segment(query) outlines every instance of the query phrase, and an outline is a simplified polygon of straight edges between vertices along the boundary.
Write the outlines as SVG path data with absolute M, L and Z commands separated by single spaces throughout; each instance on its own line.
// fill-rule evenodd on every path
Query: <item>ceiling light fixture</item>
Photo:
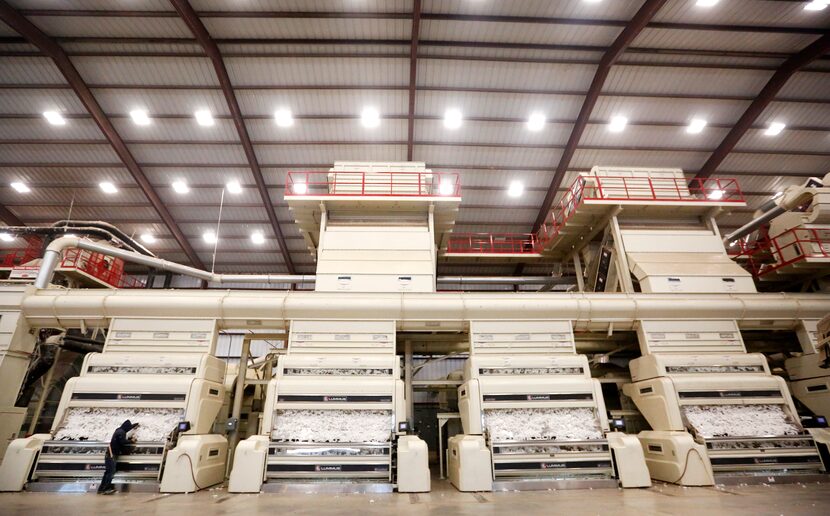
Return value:
M 187 194 L 190 190 L 186 182 L 182 180 L 178 180 L 173 182 L 171 186 L 176 193 L 181 194 Z
M 293 183 L 292 188 L 293 193 L 297 195 L 304 195 L 308 192 L 307 184 L 303 182 L 295 182 L 297 183 Z
M 118 190 L 113 183 L 109 182 L 102 182 L 98 184 L 102 191 L 108 194 L 114 194 L 118 192 Z
M 294 124 L 293 116 L 291 110 L 285 108 L 281 108 L 275 112 L 274 116 L 275 120 L 277 126 L 285 128 L 290 127 Z
M 141 241 L 147 244 L 151 244 L 156 242 L 156 238 L 152 234 L 148 233 L 142 233 L 140 237 Z
M 66 125 L 66 121 L 64 117 L 60 113 L 56 111 L 47 111 L 43 113 L 44 118 L 52 125 L 61 126 Z
M 509 196 L 514 198 L 519 197 L 523 194 L 524 190 L 524 186 L 522 182 L 518 181 L 512 181 L 509 186 L 507 193 Z
M 226 185 L 226 188 L 229 193 L 235 194 L 239 194 L 242 192 L 242 188 L 239 182 L 235 180 L 231 180 L 233 181 L 229 181 Z
M 716 200 L 721 200 L 724 196 L 725 192 L 723 190 L 717 189 L 712 191 L 707 195 L 708 199 L 718 201 Z
M 258 231 L 255 232 L 251 234 L 251 239 L 254 244 L 260 245 L 265 243 L 265 238 L 262 232 Z
M 536 112 L 536 113 L 531 114 L 527 122 L 527 128 L 531 131 L 536 132 L 541 131 L 544 127 L 546 122 L 546 118 L 544 114 Z
M 687 133 L 692 134 L 697 134 L 701 133 L 706 126 L 707 125 L 707 121 L 703 119 L 696 119 L 691 120 L 691 121 L 686 130 Z
M 218 238 L 216 234 L 213 230 L 209 230 L 203 233 L 203 239 L 206 243 L 213 244 L 217 243 L 218 242 Z
M 811 11 L 820 11 L 826 9 L 830 4 L 830 0 L 813 0 L 804 6 L 804 10 Z
M 786 124 L 779 122 L 771 122 L 763 134 L 767 136 L 776 136 L 780 134 L 785 128 Z
M 609 123 L 608 130 L 612 132 L 618 133 L 623 131 L 626 127 L 628 123 L 628 119 L 624 116 L 614 116 Z
M 214 120 L 212 115 L 210 111 L 206 110 L 197 110 L 194 115 L 198 124 L 202 126 L 214 126 Z
M 380 124 L 380 116 L 379 112 L 375 109 L 371 107 L 367 107 L 362 110 L 361 115 L 361 122 L 364 127 L 369 128 L 377 128 Z
M 463 116 L 459 109 L 449 109 L 445 112 L 444 119 L 444 125 L 446 128 L 454 130 L 460 128 L 463 122 Z
M 439 195 L 444 196 L 449 196 L 453 194 L 455 190 L 454 184 L 449 181 L 445 180 L 440 182 L 439 187 Z
M 719 3 L 720 0 L 697 0 L 696 5 L 700 7 L 711 7 Z
M 25 183 L 21 182 L 12 182 L 10 185 L 16 192 L 21 193 L 29 193 L 31 190 Z
M 138 109 L 131 110 L 129 114 L 135 124 L 142 126 L 150 125 L 151 121 L 146 110 Z
M 15 240 L 15 237 L 9 233 L 0 233 L 0 240 L 7 242 L 11 242 L 11 241 Z

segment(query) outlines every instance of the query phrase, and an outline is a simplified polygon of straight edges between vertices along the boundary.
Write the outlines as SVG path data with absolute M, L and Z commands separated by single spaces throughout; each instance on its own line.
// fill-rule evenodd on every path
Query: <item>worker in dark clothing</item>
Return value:
M 105 472 L 98 489 L 98 494 L 103 494 L 107 495 L 115 493 L 116 490 L 112 482 L 116 469 L 116 458 L 123 453 L 124 449 L 128 443 L 134 442 L 134 438 L 128 439 L 127 434 L 140 425 L 127 419 L 113 434 L 107 450 L 105 453 Z

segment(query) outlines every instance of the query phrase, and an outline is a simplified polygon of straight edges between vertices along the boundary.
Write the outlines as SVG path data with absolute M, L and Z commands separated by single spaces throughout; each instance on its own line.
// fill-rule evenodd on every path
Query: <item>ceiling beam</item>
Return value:
M 775 98 L 790 78 L 802 68 L 830 51 L 830 31 L 806 47 L 802 51 L 786 60 L 769 80 L 754 100 L 708 159 L 695 177 L 703 179 L 707 178 L 713 174 L 731 152 L 757 119 Z
M 201 11 L 196 14 L 201 18 L 246 18 L 269 19 L 351 19 L 406 20 L 411 19 L 411 14 L 404 12 L 339 12 L 255 10 L 235 11 Z M 469 14 L 445 13 L 423 13 L 421 17 L 425 20 L 444 21 L 534 24 L 605 27 L 624 27 L 629 23 L 625 20 L 578 18 Z M 661 29 L 788 34 L 820 34 L 825 30 L 817 27 L 800 27 L 767 25 L 713 24 L 666 22 L 649 22 L 647 28 Z M 175 17 L 175 13 L 168 11 L 151 10 L 27 9 L 20 12 L 26 16 L 47 17 L 61 17 L 166 18 Z
M 62 48 L 38 28 L 6 3 L 0 0 L 0 19 L 51 59 L 94 120 L 123 164 L 129 171 L 194 266 L 204 268 L 204 264 L 198 256 L 149 181 L 87 85 Z
M 295 268 L 281 228 L 275 212 L 271 205 L 272 201 L 252 143 L 250 138 L 228 73 L 218 47 L 190 4 L 187 0 L 171 0 L 171 3 L 210 59 L 212 63 L 226 101 L 258 190 L 287 268 L 290 274 L 295 274 Z
M 413 159 L 415 112 L 416 90 L 417 66 L 419 37 L 421 10 L 421 0 L 414 0 L 413 7 L 411 33 L 410 56 L 409 90 L 408 113 L 408 130 L 407 153 L 407 161 L 412 161 Z
M 22 220 L 18 217 L 6 206 L 0 204 L 0 220 L 8 226 L 23 226 L 25 225 Z
M 612 45 L 604 54 L 587 93 L 580 111 L 551 182 L 536 220 L 533 227 L 533 231 L 538 230 L 544 222 L 551 207 L 558 190 L 562 182 L 600 94 L 611 68 L 619 59 L 628 47 L 646 26 L 667 0 L 646 0 L 638 11 L 617 37 Z

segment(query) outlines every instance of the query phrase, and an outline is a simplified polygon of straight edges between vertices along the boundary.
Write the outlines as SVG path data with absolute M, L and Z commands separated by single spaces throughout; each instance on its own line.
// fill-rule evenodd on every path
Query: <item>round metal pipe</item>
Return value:
M 223 329 L 266 328 L 284 329 L 287 321 L 295 319 L 328 319 L 365 320 L 368 315 L 373 319 L 398 320 L 402 331 L 461 331 L 465 321 L 480 319 L 509 319 L 542 320 L 552 318 L 571 320 L 578 331 L 602 331 L 612 324 L 615 331 L 632 330 L 641 319 L 689 320 L 716 319 L 737 319 L 743 329 L 792 329 L 800 319 L 819 319 L 830 312 L 830 296 L 819 294 L 697 294 L 521 293 L 384 293 L 211 290 L 164 291 L 164 295 L 143 289 L 129 290 L 43 290 L 26 296 L 22 301 L 22 312 L 32 327 L 96 328 L 108 326 L 110 319 L 116 317 L 166 317 L 172 314 L 184 318 L 216 318 Z
M 733 242 L 751 233 L 772 219 L 786 212 L 785 208 L 778 206 L 766 212 L 739 228 L 730 233 L 723 238 L 724 244 L 728 246 Z

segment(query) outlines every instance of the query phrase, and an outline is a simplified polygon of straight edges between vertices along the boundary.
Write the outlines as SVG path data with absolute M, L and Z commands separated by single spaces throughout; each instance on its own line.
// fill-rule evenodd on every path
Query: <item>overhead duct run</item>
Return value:
M 246 274 L 217 274 L 154 257 L 75 237 L 63 237 L 53 241 L 47 248 L 35 284 L 36 288 L 46 288 L 51 281 L 63 250 L 67 248 L 78 248 L 121 259 L 127 262 L 143 265 L 159 270 L 192 277 L 212 283 L 222 284 L 243 283 L 287 284 L 294 283 L 314 283 L 317 277 L 312 275 Z M 567 278 L 547 276 L 501 277 L 448 276 L 436 278 L 438 283 L 446 284 L 509 285 L 546 285 L 571 283 Z

